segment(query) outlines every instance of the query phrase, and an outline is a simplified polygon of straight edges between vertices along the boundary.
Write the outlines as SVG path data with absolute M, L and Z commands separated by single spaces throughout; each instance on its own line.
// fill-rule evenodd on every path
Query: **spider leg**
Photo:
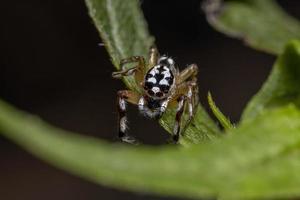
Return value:
M 138 104 L 139 98 L 139 94 L 129 90 L 120 90 L 122 91 L 118 91 L 117 96 L 118 103 L 117 107 L 119 119 L 119 133 L 118 135 L 121 140 L 121 141 L 132 144 L 138 144 L 137 140 L 133 137 L 126 134 L 127 126 L 126 106 L 127 101 L 128 102 L 134 104 Z
M 149 53 L 148 67 L 147 68 L 149 69 L 153 67 L 157 64 L 159 56 L 159 53 L 156 47 L 155 46 L 151 46 L 149 52 Z
M 184 82 L 178 85 L 176 90 L 177 90 L 176 94 L 172 98 L 175 100 L 179 97 L 183 95 L 186 96 L 187 100 L 189 115 L 189 116 L 191 119 L 194 114 L 196 105 L 198 104 L 198 91 L 197 80 L 198 79 L 194 78 L 192 80 Z M 175 103 L 177 102 L 172 100 L 170 104 L 174 106 L 174 102 Z
M 121 71 L 113 72 L 112 75 L 113 78 L 122 78 L 125 76 L 129 76 L 134 75 L 135 81 L 136 79 L 137 84 L 140 84 L 143 80 L 146 66 L 144 58 L 141 56 L 134 56 L 124 59 L 123 58 L 120 62 Z M 125 66 L 126 64 L 130 64 L 128 63 L 137 63 L 137 66 L 126 69 Z
M 195 110 L 197 103 L 198 105 L 198 88 L 196 80 L 192 80 L 194 81 L 187 82 L 188 88 L 187 97 L 188 101 L 189 115 L 189 121 L 191 121 L 195 113 L 196 109 Z
M 198 70 L 198 66 L 196 64 L 192 64 L 190 65 L 177 75 L 177 84 L 180 84 L 184 82 L 189 79 L 197 79 Z
M 180 133 L 184 133 L 185 130 L 194 117 L 196 111 L 196 107 L 198 103 L 198 89 L 196 79 L 192 79 L 194 80 L 184 82 L 177 86 L 177 94 L 172 98 L 178 101 L 174 101 L 174 100 L 170 102 L 171 105 L 175 103 L 177 103 L 177 108 L 175 122 L 173 130 L 173 140 L 176 144 L 177 143 L 179 139 Z M 181 130 L 181 123 L 182 115 L 186 108 L 188 111 L 189 117 L 183 128 Z
M 198 89 L 197 82 L 198 66 L 195 64 L 191 64 L 181 72 L 177 75 L 177 82 L 179 94 L 184 94 L 186 95 L 188 100 L 189 116 L 189 122 L 191 121 L 194 115 L 196 110 L 195 108 L 198 103 Z
M 178 103 L 177 109 L 176 111 L 176 115 L 175 122 L 173 130 L 173 142 L 177 143 L 179 139 L 181 126 L 180 126 L 182 115 L 183 113 L 186 100 L 185 96 L 183 95 L 181 96 L 177 99 Z

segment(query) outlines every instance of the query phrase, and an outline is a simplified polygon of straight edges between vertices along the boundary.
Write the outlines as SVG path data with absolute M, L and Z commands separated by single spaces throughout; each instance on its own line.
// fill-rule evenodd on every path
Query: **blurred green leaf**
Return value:
M 254 48 L 259 49 L 274 54 L 278 54 L 282 52 L 285 45 L 290 39 L 300 39 L 300 24 L 297 20 L 285 13 L 274 0 L 231 0 L 224 2 L 220 0 L 207 0 L 203 7 L 207 17 L 208 21 L 215 29 L 228 35 L 234 37 L 241 39 L 247 44 Z
M 104 185 L 136 191 L 172 196 L 200 198 L 217 197 L 229 199 L 264 198 L 277 198 L 294 196 L 300 196 L 300 176 L 299 172 L 300 168 L 300 112 L 295 106 L 291 105 L 267 112 L 251 121 L 245 123 L 237 129 L 233 129 L 233 133 L 222 139 L 210 143 L 194 145 L 189 148 L 181 148 L 173 146 L 165 147 L 130 146 L 128 145 L 112 144 L 92 138 L 86 137 L 60 130 L 49 125 L 37 118 L 17 110 L 0 100 L 0 134 L 15 142 L 36 156 L 60 168 L 91 181 Z
M 283 54 L 279 57 L 275 64 L 271 73 L 261 89 L 253 98 L 248 104 L 242 116 L 242 120 L 247 120 L 255 118 L 258 115 L 264 112 L 268 109 L 271 109 L 283 106 L 292 102 L 299 107 L 300 105 L 300 41 L 292 41 L 287 45 L 285 50 Z
M 85 0 L 91 16 L 112 59 L 112 61 L 116 68 L 119 69 L 119 63 L 122 58 L 126 58 L 131 56 L 140 55 L 148 59 L 148 51 L 154 40 L 148 32 L 146 23 L 139 7 L 139 0 L 133 0 L 125 1 L 123 0 Z M 181 144 L 186 145 L 192 143 L 198 143 L 205 140 L 213 138 L 218 135 L 221 135 L 219 129 L 200 104 L 197 108 L 196 116 L 191 124 L 186 130 L 182 140 L 180 142 Z M 164 114 L 163 118 L 160 121 L 160 123 L 167 131 L 172 132 L 175 116 L 175 109 L 173 109 Z M 129 77 L 124 80 L 129 89 L 139 91 L 139 88 L 136 84 L 133 79 Z M 184 127 L 187 120 L 183 120 L 182 126 Z

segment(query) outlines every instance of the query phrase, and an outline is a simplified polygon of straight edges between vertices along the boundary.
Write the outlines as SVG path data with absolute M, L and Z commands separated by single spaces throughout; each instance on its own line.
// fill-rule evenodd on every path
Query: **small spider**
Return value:
M 146 64 L 145 59 L 140 56 L 134 56 L 126 59 L 122 59 L 120 63 L 121 71 L 115 72 L 112 73 L 113 78 L 121 78 L 125 76 L 133 76 L 138 86 L 140 86 L 140 92 L 136 92 L 131 90 L 121 90 L 117 92 L 118 103 L 119 125 L 119 137 L 123 142 L 132 143 L 136 143 L 136 141 L 133 137 L 126 134 L 127 125 L 126 124 L 127 120 L 126 115 L 126 102 L 127 102 L 137 105 L 140 112 L 144 115 L 151 118 L 158 119 L 161 117 L 168 107 L 175 106 L 177 105 L 176 115 L 172 138 L 174 143 L 178 143 L 180 132 L 180 124 L 186 103 L 188 107 L 189 121 L 193 118 L 195 109 L 198 102 L 198 97 L 197 76 L 198 68 L 196 64 L 189 65 L 188 67 L 181 72 L 175 67 L 175 64 L 172 58 L 165 56 L 160 57 L 156 47 L 151 47 L 148 63 Z M 124 65 L 130 63 L 136 63 L 138 64 L 134 67 L 125 70 Z

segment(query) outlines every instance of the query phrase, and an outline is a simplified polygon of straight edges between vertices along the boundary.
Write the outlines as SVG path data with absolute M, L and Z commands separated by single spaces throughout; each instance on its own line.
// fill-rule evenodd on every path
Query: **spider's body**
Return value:
M 141 99 L 140 97 L 139 104 L 139 109 L 141 113 L 148 117 L 153 118 L 159 118 L 163 112 L 165 108 L 164 107 L 164 103 L 174 90 L 175 88 L 175 79 L 174 74 L 176 71 L 174 67 L 174 61 L 170 58 L 165 57 L 161 57 L 158 62 L 158 64 L 153 67 L 149 69 L 145 76 L 143 83 L 142 83 L 145 93 Z
M 179 73 L 175 66 L 173 59 L 165 56 L 159 57 L 157 50 L 154 48 L 150 48 L 150 56 L 148 64 L 146 65 L 143 57 L 135 56 L 121 61 L 122 70 L 118 72 L 113 72 L 113 77 L 118 78 L 125 76 L 133 75 L 138 84 L 143 88 L 141 93 L 137 93 L 129 90 L 123 90 L 118 92 L 118 108 L 120 121 L 119 124 L 119 136 L 123 141 L 133 143 L 134 139 L 125 133 L 126 129 L 126 101 L 137 105 L 141 113 L 148 117 L 152 118 L 159 119 L 169 106 L 171 106 L 177 103 L 177 110 L 175 123 L 173 131 L 173 136 L 174 142 L 178 142 L 180 130 L 180 122 L 186 101 L 188 101 L 189 115 L 191 120 L 194 114 L 194 109 L 198 101 L 197 98 L 197 91 L 196 76 L 198 69 L 195 64 L 191 65 L 183 71 Z M 137 62 L 138 66 L 128 69 L 122 69 L 125 63 Z

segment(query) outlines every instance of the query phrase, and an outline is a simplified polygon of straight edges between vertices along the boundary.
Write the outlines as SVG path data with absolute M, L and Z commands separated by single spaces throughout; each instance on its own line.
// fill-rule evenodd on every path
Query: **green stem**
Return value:
M 211 109 L 214 115 L 218 120 L 224 128 L 226 131 L 232 129 L 236 127 L 230 122 L 230 121 L 219 109 L 216 105 L 214 101 L 213 100 L 212 96 L 210 92 L 208 92 L 208 102 Z

